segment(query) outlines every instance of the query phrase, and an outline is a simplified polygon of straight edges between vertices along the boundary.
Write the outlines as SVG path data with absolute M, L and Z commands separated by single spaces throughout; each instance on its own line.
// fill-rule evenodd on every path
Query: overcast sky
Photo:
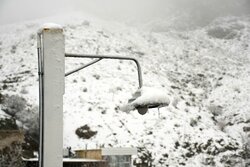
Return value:
M 72 7 L 70 3 L 66 3 L 67 0 L 0 0 L 0 24 L 7 23 L 17 22 L 25 20 L 48 16 L 72 9 Z
M 79 10 L 94 13 L 100 16 L 115 17 L 125 18 L 128 17 L 134 18 L 155 16 L 156 17 L 164 17 L 168 18 L 171 14 L 181 12 L 187 12 L 191 13 L 197 17 L 198 15 L 204 17 L 204 19 L 221 15 L 230 14 L 235 15 L 245 13 L 250 11 L 249 4 L 249 0 L 0 0 L 0 24 L 4 24 L 48 16 L 56 14 L 64 13 L 70 11 L 74 11 Z

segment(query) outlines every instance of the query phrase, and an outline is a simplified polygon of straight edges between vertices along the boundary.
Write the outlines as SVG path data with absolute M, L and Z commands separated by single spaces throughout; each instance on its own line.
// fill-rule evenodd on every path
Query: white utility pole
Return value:
M 40 143 L 39 160 L 40 164 L 39 167 L 63 167 L 63 157 L 62 153 L 63 147 L 63 97 L 65 86 L 65 82 L 64 78 L 65 74 L 65 48 L 63 30 L 60 25 L 50 24 L 46 24 L 38 31 L 38 51 L 39 59 L 38 57 L 39 71 L 39 101 L 40 123 Z

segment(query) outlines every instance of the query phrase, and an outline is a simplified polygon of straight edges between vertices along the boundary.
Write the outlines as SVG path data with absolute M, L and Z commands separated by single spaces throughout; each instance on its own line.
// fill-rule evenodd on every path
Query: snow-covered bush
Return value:
M 232 39 L 239 38 L 241 34 L 241 33 L 239 32 L 245 28 L 245 25 L 239 22 L 238 22 L 237 18 L 233 17 L 227 17 L 229 18 L 218 19 L 213 22 L 208 28 L 207 30 L 207 34 L 211 37 L 215 38 L 228 40 Z
M 31 157 L 33 157 L 33 153 L 34 151 L 38 151 L 39 143 L 39 118 L 38 109 L 37 107 L 33 107 L 31 108 L 27 108 L 27 109 L 20 112 L 16 115 L 16 119 L 20 121 L 22 123 L 23 127 L 25 130 L 25 142 L 23 145 L 23 149 L 27 155 L 26 156 L 30 158 Z
M 2 110 L 8 114 L 13 117 L 15 117 L 17 113 L 23 111 L 25 108 L 27 104 L 26 100 L 23 98 L 17 95 L 13 95 L 9 97 L 6 97 L 3 103 L 3 107 Z
M 28 94 L 28 91 L 23 87 L 20 92 L 22 94 Z
M 245 164 L 246 166 L 250 166 L 250 139 L 248 139 L 248 140 L 243 146 L 243 150 L 242 154 L 244 161 L 245 159 Z
M 212 105 L 207 106 L 208 111 L 210 111 L 213 116 L 218 116 L 222 114 L 222 110 L 223 110 L 222 106 L 218 105 L 210 104 Z
M 13 95 L 11 96 L 6 96 L 4 100 L 3 99 L 2 109 L 5 113 L 11 116 L 11 119 L 8 119 L 0 120 L 0 130 L 1 128 L 8 129 L 23 129 L 25 133 L 25 141 L 23 145 L 23 150 L 24 148 L 25 152 L 29 152 L 33 154 L 33 151 L 37 151 L 38 150 L 39 138 L 39 119 L 38 108 L 36 107 L 30 107 L 30 106 L 25 99 L 17 95 Z M 19 125 L 17 126 L 15 121 L 19 121 Z
M 12 45 L 10 52 L 13 54 L 17 53 L 16 52 L 17 46 L 16 45 Z
M 3 104 L 2 103 L 3 107 L 2 110 L 13 118 L 21 122 L 25 128 L 28 128 L 29 133 L 39 133 L 38 129 L 39 127 L 39 120 L 38 107 L 28 107 L 28 103 L 27 102 L 24 98 L 17 95 L 13 95 L 9 97 L 8 96 L 4 99 Z
M 150 167 L 154 166 L 152 164 L 154 160 L 152 154 L 147 148 L 143 147 L 139 147 L 138 150 L 138 157 L 135 161 L 134 164 L 139 167 Z
M 208 30 L 208 35 L 215 38 L 224 39 L 232 39 L 236 37 L 237 33 L 235 31 L 228 29 L 220 27 L 215 27 Z

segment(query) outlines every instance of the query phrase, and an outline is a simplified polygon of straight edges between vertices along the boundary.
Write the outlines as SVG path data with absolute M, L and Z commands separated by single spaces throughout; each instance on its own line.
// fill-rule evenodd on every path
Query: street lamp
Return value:
M 128 57 L 97 55 L 71 54 L 65 54 L 65 45 L 63 29 L 60 25 L 50 23 L 45 25 L 38 31 L 37 38 L 38 62 L 39 88 L 39 129 L 40 133 L 39 148 L 39 167 L 61 167 L 63 160 L 62 154 L 63 142 L 63 97 L 65 90 L 65 77 L 94 64 L 104 59 L 117 59 L 134 61 L 137 67 L 139 88 L 128 102 L 126 109 L 128 111 L 137 109 L 140 114 L 145 114 L 149 108 L 161 107 L 169 104 L 168 98 L 161 91 L 157 91 L 143 87 L 141 68 L 137 59 Z M 73 70 L 65 74 L 65 57 L 78 58 L 94 58 L 96 59 L 83 66 Z
M 157 88 L 149 88 L 143 87 L 143 83 L 142 76 L 141 67 L 139 62 L 137 59 L 130 57 L 118 56 L 98 55 L 77 54 L 71 54 L 67 53 L 66 52 L 65 57 L 74 58 L 96 58 L 96 60 L 94 60 L 78 68 L 66 73 L 65 76 L 68 76 L 83 69 L 92 65 L 102 60 L 103 59 L 110 59 L 129 60 L 135 62 L 135 63 L 137 67 L 138 79 L 139 87 L 137 91 L 133 94 L 131 99 L 128 100 L 128 104 L 123 107 L 123 110 L 126 111 L 134 110 L 136 109 L 142 115 L 143 115 L 151 108 L 158 108 L 166 106 L 169 104 L 169 100 L 167 96 L 162 92 L 161 91 L 156 89 Z

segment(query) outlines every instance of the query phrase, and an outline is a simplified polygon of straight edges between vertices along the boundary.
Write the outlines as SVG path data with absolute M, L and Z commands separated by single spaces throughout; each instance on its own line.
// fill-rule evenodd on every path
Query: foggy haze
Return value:
M 15 0 L 0 0 L 0 24 L 5 24 L 17 22 L 44 17 L 45 17 L 66 12 L 73 9 L 73 5 L 66 0 Z
M 176 22 L 181 22 L 184 24 L 191 24 L 201 26 L 206 24 L 215 18 L 220 16 L 249 14 L 250 4 L 249 0 L 173 0 L 52 0 L 0 0 L 0 24 L 5 24 L 54 15 L 57 14 L 66 13 L 70 11 L 80 11 L 93 14 L 99 17 L 103 17 L 109 19 L 115 19 L 121 21 L 133 23 L 145 22 L 149 22 L 157 20 L 164 20 L 172 24 Z

